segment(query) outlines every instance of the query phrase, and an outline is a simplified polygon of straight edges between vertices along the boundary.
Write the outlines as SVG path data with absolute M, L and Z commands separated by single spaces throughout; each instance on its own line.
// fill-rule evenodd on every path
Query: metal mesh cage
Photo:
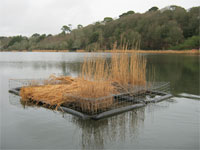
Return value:
M 129 87 L 129 90 L 125 92 L 124 91 L 118 92 L 118 94 L 111 94 L 107 96 L 103 97 L 95 98 L 85 98 L 63 92 L 63 100 L 68 99 L 72 99 L 72 101 L 64 102 L 61 106 L 61 110 L 64 110 L 62 109 L 69 110 L 73 110 L 73 112 L 76 112 L 84 114 L 88 116 L 93 116 L 98 115 L 102 113 L 110 111 L 115 112 L 120 109 L 123 110 L 133 108 L 132 106 L 143 106 L 148 103 L 152 102 L 156 102 L 163 99 L 164 98 L 169 97 L 170 91 L 170 83 L 168 82 L 147 82 L 145 86 L 137 86 Z M 19 95 L 20 87 L 27 86 L 43 85 L 45 84 L 47 80 L 43 79 L 37 79 L 39 80 L 31 79 L 21 79 L 15 80 L 17 79 L 13 79 L 9 81 L 10 92 L 11 92 Z M 59 84 L 59 81 L 55 82 L 50 83 L 52 84 Z
M 96 115 L 107 111 L 116 109 L 124 107 L 142 103 L 144 104 L 152 102 L 155 102 L 164 96 L 168 94 L 170 94 L 170 83 L 168 82 L 157 82 L 153 83 L 149 82 L 148 81 L 147 86 L 134 86 L 133 90 L 131 91 L 126 92 L 117 94 L 112 94 L 108 96 L 96 98 L 87 98 L 77 97 L 73 95 L 65 94 L 63 96 L 64 99 L 67 98 L 75 99 L 73 103 L 66 104 L 62 104 L 66 107 L 77 111 L 82 112 L 88 115 Z

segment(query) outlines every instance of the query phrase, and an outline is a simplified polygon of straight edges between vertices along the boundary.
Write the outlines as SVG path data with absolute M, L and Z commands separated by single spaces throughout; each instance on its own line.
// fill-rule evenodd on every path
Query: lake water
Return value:
M 160 149 L 199 149 L 200 123 L 200 108 L 199 69 L 199 62 L 200 56 L 194 55 L 160 54 L 146 54 L 147 62 L 147 68 L 155 67 L 155 81 L 167 81 L 171 83 L 171 88 L 172 98 L 162 102 L 148 105 L 145 107 L 127 112 L 98 121 L 88 120 L 82 120 L 69 114 L 65 114 L 40 107 L 23 107 L 20 103 L 20 98 L 8 93 L 9 85 L 9 79 L 22 79 L 45 78 L 54 73 L 76 76 L 80 69 L 80 65 L 83 61 L 85 55 L 92 56 L 95 54 L 87 53 L 42 53 L 36 52 L 32 53 L 26 52 L 11 53 L 3 51 L 0 55 L 0 129 L 0 148 L 3 149 Z M 111 54 L 104 54 L 107 58 Z

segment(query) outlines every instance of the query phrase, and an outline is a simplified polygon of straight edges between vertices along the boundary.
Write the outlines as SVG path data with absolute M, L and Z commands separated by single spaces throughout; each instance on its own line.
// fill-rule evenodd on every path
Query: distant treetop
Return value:
M 135 12 L 131 10 L 132 11 L 129 11 L 118 16 L 121 17 L 119 18 L 129 15 L 136 13 Z
M 155 6 L 153 7 L 148 10 L 149 12 L 152 11 L 157 11 L 159 8 Z
M 103 21 L 105 23 L 113 21 L 113 18 L 109 17 L 105 17 Z

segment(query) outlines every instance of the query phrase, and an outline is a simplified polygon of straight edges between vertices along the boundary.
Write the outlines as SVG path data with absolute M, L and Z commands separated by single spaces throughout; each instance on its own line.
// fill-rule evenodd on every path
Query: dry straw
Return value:
M 96 112 L 110 108 L 113 104 L 113 98 L 108 96 L 121 92 L 126 92 L 131 90 L 134 86 L 143 85 L 143 87 L 146 83 L 146 59 L 140 56 L 135 53 L 128 54 L 126 50 L 120 54 L 116 53 L 112 53 L 111 60 L 109 63 L 103 56 L 99 56 L 96 58 L 92 58 L 86 57 L 82 66 L 81 74 L 76 78 L 65 76 L 55 77 L 57 76 L 52 76 L 41 85 L 34 84 L 26 87 L 22 87 L 20 91 L 20 95 L 24 101 L 33 100 L 31 101 L 41 102 L 50 106 L 58 106 L 63 105 L 67 106 L 72 105 L 76 107 L 81 111 L 91 113 Z
M 125 90 L 126 91 L 130 91 L 130 87 L 132 87 L 142 85 L 144 86 L 146 83 L 146 59 L 143 57 L 135 53 L 131 53 L 129 54 L 125 49 L 124 52 L 120 54 L 116 53 L 114 53 L 112 54 L 111 65 L 110 80 L 111 80 L 119 85 L 118 86 Z

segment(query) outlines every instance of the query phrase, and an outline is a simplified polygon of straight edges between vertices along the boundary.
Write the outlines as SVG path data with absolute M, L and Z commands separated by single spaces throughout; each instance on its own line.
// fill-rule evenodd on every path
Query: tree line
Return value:
M 131 10 L 122 14 L 116 19 L 109 17 L 105 17 L 102 21 L 98 21 L 92 24 L 88 25 L 84 27 L 80 24 L 73 30 L 71 24 L 63 25 L 61 29 L 61 33 L 54 35 L 49 34 L 49 35 L 36 33 L 29 37 L 18 35 L 20 36 L 6 37 L 0 37 L 0 50 L 28 50 L 39 49 L 46 50 L 44 49 L 58 50 L 62 50 L 66 49 L 71 50 L 83 49 L 89 51 L 112 49 L 114 47 L 118 49 L 138 49 L 151 50 L 174 49 L 180 50 L 187 49 L 199 49 L 199 43 L 200 39 L 199 30 L 200 14 L 199 16 L 200 7 L 193 7 L 188 10 L 178 6 L 173 5 L 160 9 L 155 6 L 151 8 L 144 13 L 136 13 Z

